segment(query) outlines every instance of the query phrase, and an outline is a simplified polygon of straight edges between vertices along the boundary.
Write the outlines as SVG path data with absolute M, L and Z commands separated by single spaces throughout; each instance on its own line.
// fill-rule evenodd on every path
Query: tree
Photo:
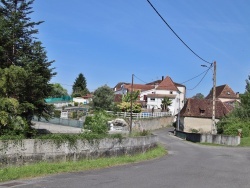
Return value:
M 131 102 L 131 95 L 132 97 L 132 102 L 135 102 L 138 98 L 140 92 L 139 91 L 135 91 L 131 93 L 128 93 L 122 96 L 122 101 L 125 102 Z
M 45 103 L 44 99 L 50 96 L 52 91 L 52 85 L 48 83 L 55 74 L 56 74 L 51 66 L 54 61 L 48 61 L 45 49 L 42 44 L 34 35 L 38 33 L 38 30 L 34 28 L 43 22 L 32 22 L 29 16 L 33 12 L 31 6 L 35 0 L 0 0 L 0 31 L 0 69 L 5 69 L 5 77 L 1 79 L 5 80 L 6 91 L 2 90 L 3 91 L 2 95 L 17 99 L 19 103 L 19 108 L 22 109 L 20 116 L 23 117 L 31 126 L 31 120 L 34 115 L 47 118 L 51 117 L 53 109 L 52 106 Z M 11 74 L 11 70 L 19 71 L 19 75 L 23 73 L 24 77 L 18 76 L 19 80 L 17 85 L 11 80 L 16 80 L 17 77 L 13 74 Z M 15 69 L 18 67 L 24 69 L 22 70 Z M 15 92 L 11 91 L 10 88 L 14 88 Z M 15 84 L 15 87 L 11 86 Z
M 196 95 L 191 98 L 198 99 L 204 99 L 204 95 L 200 93 L 197 93 Z
M 88 91 L 87 86 L 86 80 L 83 74 L 81 72 L 76 79 L 74 83 L 72 88 L 73 92 L 73 97 L 82 96 L 83 96 L 89 93 L 89 89 Z
M 93 94 L 93 108 L 96 109 L 110 110 L 112 109 L 112 105 L 114 101 L 114 92 L 111 88 L 106 85 L 105 85 L 96 89 Z
M 62 84 L 56 83 L 54 84 L 52 84 L 52 89 L 53 87 L 50 97 L 57 98 L 59 98 L 63 96 L 67 96 L 68 94 L 67 90 L 60 85 Z
M 162 109 L 162 111 L 169 111 L 168 105 L 169 106 L 171 106 L 172 102 L 170 98 L 166 97 L 164 97 L 162 101 L 161 107 Z

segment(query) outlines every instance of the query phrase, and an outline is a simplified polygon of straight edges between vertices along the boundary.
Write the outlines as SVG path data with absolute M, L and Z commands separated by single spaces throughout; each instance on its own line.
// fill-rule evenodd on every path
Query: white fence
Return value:
M 132 113 L 132 119 L 137 119 L 150 118 L 165 117 L 172 116 L 172 113 L 170 112 L 156 112 L 152 113 L 148 112 L 143 112 L 139 113 Z M 112 111 L 107 111 L 108 113 L 116 115 L 119 117 L 125 118 L 129 118 L 131 117 L 131 113 L 129 112 L 116 112 L 116 113 Z

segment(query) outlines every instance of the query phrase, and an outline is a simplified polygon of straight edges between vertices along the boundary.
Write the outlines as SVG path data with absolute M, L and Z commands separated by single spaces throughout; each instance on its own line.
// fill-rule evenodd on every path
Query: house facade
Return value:
M 212 128 L 212 119 L 213 89 L 211 89 L 210 92 L 205 99 L 188 99 L 180 113 L 180 130 L 187 132 L 192 132 L 194 129 L 204 133 L 210 133 Z M 217 122 L 223 117 L 233 110 L 235 103 L 241 102 L 240 101 L 239 95 L 232 90 L 226 83 L 225 85 L 217 86 L 215 91 L 215 99 L 216 97 L 215 106 L 215 121 Z
M 162 80 L 158 80 L 147 84 L 132 84 L 124 83 L 120 83 L 115 86 L 117 87 L 114 87 L 115 94 L 126 94 L 132 90 L 135 91 L 139 91 L 140 93 L 138 101 L 141 103 L 144 108 L 151 109 L 161 109 L 162 101 L 165 97 L 169 98 L 172 103 L 170 107 L 169 105 L 169 110 L 173 115 L 178 113 L 180 109 L 184 106 L 184 102 L 186 93 L 186 89 L 185 86 L 174 82 L 172 80 L 169 76 L 164 77 L 166 78 L 162 77 Z

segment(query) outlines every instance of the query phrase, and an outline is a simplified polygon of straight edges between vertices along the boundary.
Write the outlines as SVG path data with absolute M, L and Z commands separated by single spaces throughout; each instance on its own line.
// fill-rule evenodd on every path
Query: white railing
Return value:
M 132 113 L 132 118 L 135 119 L 151 118 L 163 117 L 172 116 L 172 113 L 170 112 L 153 112 L 155 113 L 147 112 L 143 112 L 139 113 Z M 114 113 L 113 111 L 107 111 L 108 113 L 116 115 L 119 117 L 125 118 L 129 118 L 131 117 L 131 113 L 129 112 L 118 112 Z

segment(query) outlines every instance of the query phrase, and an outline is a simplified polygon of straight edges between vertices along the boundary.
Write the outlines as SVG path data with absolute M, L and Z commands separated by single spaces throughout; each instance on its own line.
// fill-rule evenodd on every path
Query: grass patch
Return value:
M 246 147 L 250 147 L 250 137 L 243 137 L 242 139 L 241 137 L 241 142 L 239 146 Z
M 127 155 L 125 156 L 106 158 L 102 158 L 86 160 L 83 160 L 75 162 L 69 162 L 53 163 L 43 162 L 35 164 L 25 166 L 13 167 L 9 167 L 0 169 L 0 182 L 19 179 L 36 177 L 48 175 L 60 173 L 69 172 L 83 171 L 103 168 L 133 163 L 144 161 L 157 158 L 164 156 L 167 152 L 163 146 L 158 145 L 157 147 L 145 153 L 131 156 Z

